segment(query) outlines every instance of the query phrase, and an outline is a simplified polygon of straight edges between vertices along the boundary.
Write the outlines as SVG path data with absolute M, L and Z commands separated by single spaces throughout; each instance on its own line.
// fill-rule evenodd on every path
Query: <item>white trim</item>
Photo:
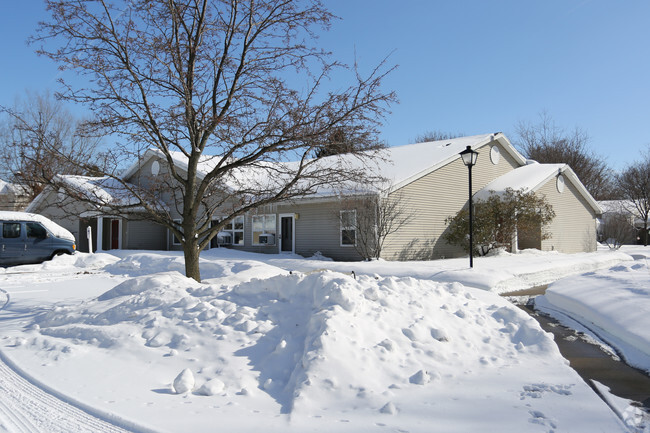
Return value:
M 160 171 L 160 163 L 157 161 L 159 160 L 156 160 L 152 162 L 151 167 L 151 173 L 154 177 L 158 175 Z
M 565 183 L 564 178 L 562 174 L 560 174 L 557 176 L 556 183 L 556 187 L 559 194 L 563 193 L 565 188 Z
M 278 238 L 276 242 L 278 246 L 278 252 L 281 254 L 295 254 L 296 242 L 295 216 L 295 213 L 284 213 L 278 215 L 278 222 L 277 220 L 278 228 L 278 234 L 277 238 Z M 291 251 L 282 251 L 282 218 L 291 218 L 292 226 L 292 247 Z
M 104 251 L 103 242 L 103 224 L 104 216 L 98 216 L 97 219 L 97 236 L 96 247 L 96 251 L 101 252 L 99 251 Z
M 489 151 L 490 161 L 491 161 L 493 165 L 497 165 L 500 161 L 500 151 L 498 146 L 495 145 L 490 147 L 490 153 Z

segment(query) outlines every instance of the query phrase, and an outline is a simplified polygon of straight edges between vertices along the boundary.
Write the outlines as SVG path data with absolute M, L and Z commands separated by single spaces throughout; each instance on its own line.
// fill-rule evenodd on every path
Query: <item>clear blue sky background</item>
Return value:
M 386 81 L 386 88 L 396 91 L 400 102 L 393 107 L 380 137 L 390 145 L 406 144 L 428 129 L 471 135 L 501 131 L 513 139 L 518 121 L 538 122 L 540 111 L 546 110 L 558 125 L 569 130 L 579 126 L 591 136 L 590 146 L 616 169 L 636 159 L 650 142 L 650 1 L 644 0 L 455 0 L 323 0 L 330 10 L 341 18 L 319 42 L 343 61 L 352 63 L 355 56 L 365 71 L 390 54 L 389 62 L 400 66 Z M 56 90 L 57 69 L 49 60 L 37 57 L 25 41 L 45 14 L 40 0 L 7 1 L 0 19 L 0 49 L 3 61 L 0 70 L 0 105 L 12 105 L 15 99 L 26 91 Z

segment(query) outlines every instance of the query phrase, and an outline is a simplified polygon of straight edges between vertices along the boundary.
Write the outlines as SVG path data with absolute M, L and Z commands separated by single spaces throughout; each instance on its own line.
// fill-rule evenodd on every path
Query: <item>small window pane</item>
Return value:
M 252 230 L 255 232 L 262 232 L 264 229 L 264 217 L 262 216 L 253 216 L 252 219 Z
M 19 223 L 4 223 L 3 226 L 3 237 L 6 238 L 19 238 L 21 234 L 21 224 Z
M 354 227 L 356 224 L 356 213 L 355 209 L 350 211 L 342 211 L 341 214 L 341 223 L 342 227 Z
M 252 241 L 254 245 L 275 245 L 275 239 L 272 240 L 274 241 L 261 243 L 260 240 L 260 235 L 265 234 L 269 234 L 276 235 L 276 214 L 269 214 L 267 215 L 256 215 L 252 216 Z
M 346 229 L 342 230 L 342 244 L 345 245 L 355 245 L 356 241 L 356 234 L 355 230 L 344 230 Z

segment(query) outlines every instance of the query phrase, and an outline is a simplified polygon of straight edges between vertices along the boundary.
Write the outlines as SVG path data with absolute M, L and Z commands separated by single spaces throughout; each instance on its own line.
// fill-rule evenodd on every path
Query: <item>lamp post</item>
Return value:
M 477 163 L 478 153 L 470 148 L 472 147 L 468 145 L 465 150 L 460 153 L 464 165 L 468 167 L 469 179 L 469 254 L 470 268 L 473 268 L 473 214 L 472 191 L 472 167 Z

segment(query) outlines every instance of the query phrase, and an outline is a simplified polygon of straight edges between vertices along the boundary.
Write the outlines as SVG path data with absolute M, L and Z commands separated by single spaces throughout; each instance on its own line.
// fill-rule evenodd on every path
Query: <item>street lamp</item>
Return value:
M 472 191 L 472 167 L 477 163 L 478 153 L 470 148 L 472 147 L 468 145 L 465 150 L 460 153 L 464 165 L 468 167 L 469 177 L 469 254 L 470 268 L 473 268 L 473 214 Z

